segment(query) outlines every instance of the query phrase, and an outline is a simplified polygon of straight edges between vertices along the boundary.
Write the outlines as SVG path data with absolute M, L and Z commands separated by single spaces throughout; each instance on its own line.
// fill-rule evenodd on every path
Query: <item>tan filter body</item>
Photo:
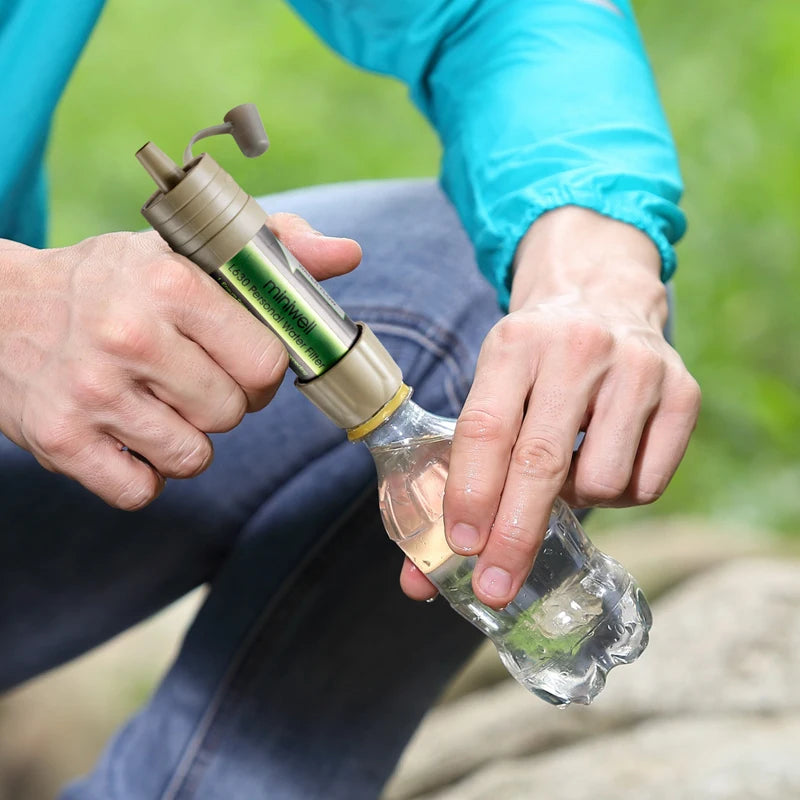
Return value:
M 136 156 L 146 164 L 161 188 L 151 196 L 142 209 L 143 215 L 174 251 L 188 258 L 208 272 L 213 273 L 237 255 L 256 235 L 266 223 L 268 214 L 207 154 L 203 154 L 180 170 L 152 143 L 147 143 Z M 313 380 L 296 382 L 297 387 L 339 427 L 350 429 L 363 425 L 381 411 L 397 394 L 402 385 L 402 374 L 400 368 L 367 325 L 359 322 L 360 333 L 351 349 L 331 367 Z
M 153 194 L 142 209 L 143 215 L 152 226 L 167 242 L 174 251 L 187 257 L 208 272 L 214 271 L 231 259 L 251 240 L 266 222 L 267 214 L 209 154 L 203 154 L 184 167 L 185 175 L 174 187 L 165 192 L 160 190 Z
M 395 396 L 402 385 L 402 372 L 392 357 L 367 325 L 359 321 L 360 334 L 352 348 L 333 366 L 321 375 L 308 382 L 296 381 L 296 387 L 338 426 L 347 429 L 355 428 L 375 416 Z

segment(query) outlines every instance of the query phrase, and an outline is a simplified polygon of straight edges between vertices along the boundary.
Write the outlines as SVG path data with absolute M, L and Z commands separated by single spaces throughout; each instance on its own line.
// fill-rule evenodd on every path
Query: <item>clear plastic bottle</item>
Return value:
M 372 453 L 378 471 L 380 508 L 387 533 L 436 586 L 452 607 L 493 641 L 506 668 L 520 684 L 548 702 L 561 706 L 574 702 L 588 704 L 602 690 L 608 671 L 617 665 L 633 662 L 646 647 L 652 618 L 644 594 L 624 567 L 592 546 L 569 507 L 559 499 L 554 506 L 547 532 L 530 574 L 514 600 L 498 612 L 477 600 L 470 585 L 477 557 L 458 556 L 449 549 L 444 534 L 442 503 L 455 421 L 430 414 L 406 399 L 393 415 L 363 439 Z

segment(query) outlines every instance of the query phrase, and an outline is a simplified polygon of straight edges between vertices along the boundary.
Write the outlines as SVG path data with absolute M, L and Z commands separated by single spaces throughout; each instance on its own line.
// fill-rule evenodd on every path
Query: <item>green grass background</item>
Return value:
M 639 0 L 635 5 L 681 155 L 690 232 L 679 248 L 677 347 L 704 389 L 704 408 L 688 454 L 666 495 L 653 508 L 603 513 L 597 522 L 607 526 L 652 515 L 696 513 L 737 524 L 750 523 L 787 532 L 800 531 L 800 315 L 798 311 L 800 239 L 800 103 L 800 17 L 795 0 L 730 4 L 730 0 Z M 111 0 L 59 108 L 49 158 L 52 193 L 51 242 L 59 246 L 96 233 L 143 226 L 137 210 L 152 188 L 132 154 L 151 137 L 177 158 L 192 131 L 216 122 L 230 106 L 250 100 L 259 103 L 274 149 L 253 163 L 237 157 L 233 143 L 211 143 L 207 146 L 253 194 L 335 180 L 437 174 L 439 143 L 396 82 L 359 72 L 328 51 L 279 0 L 229 0 L 224 4 Z

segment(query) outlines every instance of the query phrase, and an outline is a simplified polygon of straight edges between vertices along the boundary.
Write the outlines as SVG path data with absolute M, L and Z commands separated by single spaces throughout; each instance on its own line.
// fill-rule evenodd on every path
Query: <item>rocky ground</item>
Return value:
M 490 646 L 483 648 L 457 678 L 417 732 L 382 800 L 662 800 L 789 800 L 800 797 L 800 651 L 800 552 L 763 534 L 714 529 L 697 521 L 660 523 L 597 537 L 599 545 L 631 568 L 652 600 L 655 621 L 649 649 L 635 665 L 614 670 L 605 691 L 592 706 L 557 710 L 531 696 L 506 676 Z M 0 800 L 47 800 L 67 778 L 88 769 L 107 736 L 147 692 L 172 655 L 178 636 L 201 598 L 196 594 L 152 621 L 81 660 L 41 678 L 0 700 Z

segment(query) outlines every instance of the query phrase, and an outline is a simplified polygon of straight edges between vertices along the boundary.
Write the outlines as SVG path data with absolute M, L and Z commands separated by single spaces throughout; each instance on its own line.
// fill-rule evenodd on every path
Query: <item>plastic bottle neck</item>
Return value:
M 414 402 L 409 397 L 398 407 L 396 411 L 379 426 L 361 439 L 370 450 L 389 446 L 406 444 L 424 438 L 452 438 L 455 421 L 429 413 Z

